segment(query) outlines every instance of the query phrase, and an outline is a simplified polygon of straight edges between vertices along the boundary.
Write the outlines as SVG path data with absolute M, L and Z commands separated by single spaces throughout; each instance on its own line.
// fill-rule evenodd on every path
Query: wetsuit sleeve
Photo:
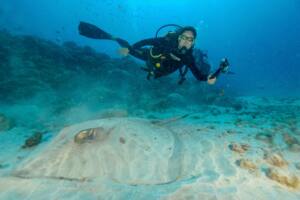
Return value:
M 138 42 L 129 47 L 128 47 L 130 55 L 131 55 L 139 59 L 146 61 L 148 60 L 149 52 L 149 48 L 145 48 L 145 46 L 154 46 L 160 48 L 165 45 L 164 44 L 165 39 L 163 38 L 151 38 L 149 39 L 145 39 Z
M 161 45 L 164 41 L 164 38 L 152 38 L 148 39 L 145 39 L 138 42 L 132 45 L 132 48 L 135 49 L 139 49 L 145 46 L 157 46 Z
M 187 65 L 190 69 L 195 78 L 200 81 L 207 81 L 208 79 L 209 74 L 204 73 L 200 70 L 199 69 L 196 65 L 196 64 L 193 58 L 192 58 L 191 62 Z

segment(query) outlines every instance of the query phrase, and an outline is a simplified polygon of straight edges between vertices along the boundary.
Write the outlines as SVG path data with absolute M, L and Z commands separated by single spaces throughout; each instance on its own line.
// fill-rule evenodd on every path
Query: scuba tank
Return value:
M 184 28 L 185 27 L 175 24 L 167 24 L 158 28 L 155 34 L 155 38 L 158 38 L 161 30 L 168 27 L 173 27 L 177 28 L 173 31 L 169 31 L 164 37 L 167 39 L 165 40 L 177 40 L 177 39 L 182 28 Z M 150 64 L 151 65 L 153 69 L 157 69 L 161 67 L 161 64 L 160 64 L 163 58 L 161 57 L 164 56 L 160 54 L 156 55 L 153 54 L 152 49 L 150 49 L 150 53 L 151 61 L 152 62 L 148 63 L 148 68 Z M 184 66 L 180 68 L 179 69 L 180 81 L 179 79 L 178 84 L 182 84 L 186 79 L 185 76 L 188 71 L 188 67 L 186 66 Z
M 160 31 L 165 28 L 168 27 L 177 27 L 176 31 L 168 32 L 171 33 L 176 33 L 179 29 L 184 28 L 182 26 L 175 24 L 168 24 L 164 25 L 158 28 L 155 34 L 156 39 L 157 38 Z

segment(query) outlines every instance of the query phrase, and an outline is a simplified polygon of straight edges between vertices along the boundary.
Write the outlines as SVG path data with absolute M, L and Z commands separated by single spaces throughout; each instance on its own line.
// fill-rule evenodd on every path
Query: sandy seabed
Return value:
M 296 99 L 290 102 L 285 102 L 274 99 L 264 101 L 251 97 L 247 97 L 248 109 L 237 113 L 232 111 L 228 108 L 213 106 L 205 106 L 194 109 L 185 110 L 175 109 L 166 113 L 147 113 L 150 117 L 122 116 L 97 119 L 68 126 L 59 131 L 37 146 L 26 149 L 19 148 L 24 144 L 24 137 L 18 137 L 13 133 L 23 131 L 17 128 L 0 134 L 1 143 L 0 162 L 0 199 L 6 200 L 25 199 L 86 199 L 150 199 L 172 200 L 198 199 L 300 199 L 300 135 L 299 116 L 300 100 Z

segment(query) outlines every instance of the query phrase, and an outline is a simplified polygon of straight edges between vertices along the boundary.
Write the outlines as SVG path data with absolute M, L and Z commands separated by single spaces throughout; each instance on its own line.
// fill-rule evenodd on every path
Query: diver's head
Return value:
M 195 43 L 195 41 L 197 34 L 196 29 L 190 26 L 188 26 L 180 29 L 178 33 L 178 48 L 180 52 L 180 53 L 185 54 L 188 50 L 192 49 Z

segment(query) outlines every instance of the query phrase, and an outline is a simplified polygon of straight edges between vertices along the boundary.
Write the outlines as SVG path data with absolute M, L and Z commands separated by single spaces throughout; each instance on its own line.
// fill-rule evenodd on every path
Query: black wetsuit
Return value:
M 152 76 L 156 78 L 170 74 L 178 69 L 181 75 L 181 79 L 179 83 L 181 83 L 185 80 L 184 76 L 189 68 L 197 80 L 204 81 L 208 79 L 209 70 L 203 70 L 203 65 L 205 69 L 210 68 L 209 64 L 204 62 L 200 59 L 203 54 L 198 55 L 197 50 L 195 50 L 196 56 L 193 56 L 193 48 L 188 50 L 183 54 L 178 48 L 178 33 L 169 33 L 164 37 L 148 39 L 142 40 L 132 45 L 131 45 L 126 41 L 120 38 L 115 37 L 96 26 L 85 22 L 80 22 L 79 27 L 79 33 L 84 36 L 89 38 L 98 39 L 102 39 L 113 40 L 119 43 L 123 47 L 128 48 L 131 55 L 137 58 L 141 59 L 145 61 L 147 65 L 146 71 L 148 71 L 148 79 Z M 221 69 L 220 69 L 214 73 L 215 77 L 219 74 Z
M 197 66 L 196 61 L 193 55 L 193 49 L 188 50 L 185 54 L 179 53 L 178 46 L 177 37 L 165 36 L 167 37 L 163 37 L 147 39 L 142 40 L 132 45 L 128 45 L 126 41 L 120 39 L 116 39 L 121 46 L 128 48 L 130 55 L 143 60 L 147 62 L 148 70 L 153 72 L 156 79 L 162 76 L 165 76 L 174 72 L 177 70 L 180 70 L 180 74 L 184 76 L 187 70 L 183 70 L 184 65 L 189 69 L 190 69 L 195 78 L 200 81 L 207 81 L 208 77 L 207 69 L 205 73 L 205 71 L 201 70 L 201 66 Z

